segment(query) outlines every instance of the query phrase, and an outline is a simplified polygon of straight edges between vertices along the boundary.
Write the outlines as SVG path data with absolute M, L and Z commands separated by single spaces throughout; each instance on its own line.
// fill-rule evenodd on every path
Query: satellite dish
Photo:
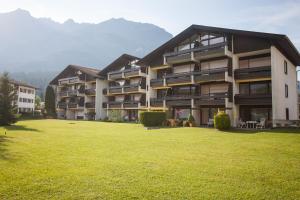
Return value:
M 77 71 L 77 74 L 80 75 L 83 73 L 81 71 Z

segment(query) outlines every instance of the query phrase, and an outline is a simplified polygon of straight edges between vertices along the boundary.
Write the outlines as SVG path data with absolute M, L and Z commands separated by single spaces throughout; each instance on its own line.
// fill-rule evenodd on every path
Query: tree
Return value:
M 37 95 L 36 94 L 35 101 L 35 110 L 40 110 L 41 108 L 41 98 Z
M 16 91 L 13 85 L 10 84 L 8 73 L 4 73 L 0 78 L 0 125 L 10 125 L 16 122 L 17 120 L 16 113 L 17 109 L 16 104 L 16 100 L 17 94 L 16 96 Z
M 56 117 L 56 113 L 55 98 L 55 94 L 53 88 L 51 86 L 47 86 L 46 90 L 45 99 L 45 107 L 46 113 L 47 115 L 52 117 Z

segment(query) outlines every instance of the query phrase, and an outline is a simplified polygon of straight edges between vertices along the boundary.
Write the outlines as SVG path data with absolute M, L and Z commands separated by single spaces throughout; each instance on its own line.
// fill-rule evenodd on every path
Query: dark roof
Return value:
M 28 87 L 29 88 L 38 89 L 38 88 L 29 84 L 19 81 L 12 79 L 10 79 L 9 82 L 14 85 Z
M 68 65 L 65 69 L 54 78 L 50 83 L 51 85 L 55 85 L 59 79 L 66 78 L 67 78 L 66 76 L 72 71 L 81 71 L 81 72 L 90 76 L 94 78 L 103 78 L 97 74 L 101 71 L 99 70 L 94 68 L 86 67 L 75 65 Z
M 128 64 L 128 62 L 135 60 L 140 60 L 140 58 L 138 58 L 138 57 L 127 54 L 123 54 L 115 60 L 110 64 L 103 69 L 102 68 L 101 72 L 98 74 L 105 77 L 108 72 L 117 70 L 121 67 L 127 64 Z
M 226 34 L 237 35 L 255 37 L 267 39 L 269 40 L 281 50 L 285 55 L 287 57 L 296 65 L 300 65 L 300 57 L 299 52 L 287 36 L 282 34 L 278 34 L 259 32 L 240 30 L 223 28 L 207 26 L 199 25 L 192 25 L 186 29 L 165 43 L 156 49 L 151 52 L 139 61 L 138 64 L 143 65 L 147 65 L 152 60 L 165 53 L 166 50 L 173 48 L 181 42 L 195 34 L 201 32 L 205 31 Z

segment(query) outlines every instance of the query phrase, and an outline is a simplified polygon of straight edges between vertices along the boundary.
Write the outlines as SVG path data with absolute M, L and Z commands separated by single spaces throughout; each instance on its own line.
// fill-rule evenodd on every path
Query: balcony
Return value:
M 119 109 L 123 108 L 123 102 L 110 101 L 106 104 L 108 105 L 107 108 Z
M 108 80 L 112 80 L 121 79 L 123 78 L 123 72 L 121 71 L 115 71 L 117 72 L 112 72 L 108 73 Z
M 138 101 L 124 101 L 123 108 L 139 108 L 139 106 L 140 102 Z
M 59 96 L 62 97 L 68 97 L 68 92 L 66 91 L 61 91 L 63 92 L 59 92 Z
M 58 102 L 57 107 L 57 108 L 62 109 L 66 109 L 67 107 L 67 103 L 65 102 Z
M 198 106 L 204 105 L 209 106 L 217 105 L 220 106 L 225 106 L 225 98 L 228 98 L 228 94 L 227 92 L 225 93 L 213 93 L 205 95 L 195 96 L 194 104 Z
M 193 50 L 187 49 L 189 50 L 185 50 L 177 52 L 173 52 L 165 54 L 164 55 L 166 64 L 174 64 L 179 63 L 188 62 L 192 61 L 192 56 L 190 55 L 192 55 L 191 51 Z
M 62 97 L 71 97 L 79 95 L 78 94 L 78 90 L 67 90 L 69 91 L 65 91 L 59 92 L 59 96 Z
M 189 72 L 187 73 L 182 73 L 174 74 L 170 74 L 165 76 L 166 80 L 166 83 L 169 87 L 169 85 L 186 84 L 191 84 L 192 82 L 192 78 L 191 74 L 193 74 Z
M 209 82 L 221 81 L 225 81 L 225 72 L 229 70 L 227 69 L 232 69 L 227 67 L 223 67 L 221 68 L 217 68 L 215 69 L 205 70 L 192 73 L 194 74 L 194 80 L 196 83 Z
M 220 43 L 214 44 L 212 45 L 199 47 L 197 48 L 184 50 L 176 52 L 172 52 L 164 54 L 164 64 L 172 64 L 181 63 L 199 60 L 204 59 L 208 59 L 208 58 L 224 56 L 225 54 L 225 47 L 227 44 L 227 42 L 222 42 Z
M 83 83 L 83 81 L 78 77 L 72 77 L 70 78 L 66 78 L 58 80 L 59 85 L 62 86 L 60 85 L 72 84 L 79 83 Z
M 70 90 L 69 89 L 68 94 L 69 97 L 73 96 L 77 96 L 78 92 L 78 90 Z
M 126 93 L 139 92 L 140 91 L 140 87 L 139 84 L 135 84 L 131 85 L 128 85 L 124 86 L 124 88 L 123 92 Z
M 255 94 L 236 94 L 234 100 L 235 98 L 235 104 L 244 105 L 272 105 L 272 95 L 270 94 L 261 95 Z
M 174 95 L 170 96 L 166 96 L 165 98 L 167 107 L 168 106 L 189 106 L 191 105 L 191 101 L 192 97 L 191 95 Z
M 86 108 L 90 109 L 94 109 L 95 107 L 95 102 L 86 102 L 85 105 Z
M 164 105 L 164 100 L 161 98 L 151 98 L 150 101 L 150 106 L 153 107 L 163 107 Z
M 205 46 L 193 49 L 194 55 L 194 59 L 200 60 L 203 59 L 208 59 L 210 58 L 224 56 L 225 54 L 225 47 L 227 44 L 227 42 L 221 42 L 223 43 L 212 44 L 214 45 Z
M 164 83 L 164 79 L 151 79 L 150 82 L 150 86 L 154 88 L 164 87 L 165 86 Z
M 122 90 L 123 92 L 122 87 L 123 86 L 111 86 L 110 88 L 109 86 L 108 93 L 109 94 L 122 94 Z
M 95 96 L 96 95 L 96 91 L 95 88 L 89 88 L 91 89 L 86 89 L 85 92 L 86 95 L 89 96 Z
M 83 105 L 76 102 L 69 102 L 68 105 L 68 109 L 76 109 L 83 108 Z
M 124 77 L 127 78 L 135 77 L 144 76 L 146 75 L 146 69 L 144 68 L 130 68 L 132 69 L 127 69 L 123 71 L 124 73 Z
M 261 80 L 269 80 L 271 77 L 271 66 L 262 66 L 262 67 L 244 68 L 240 69 L 236 69 L 234 72 L 234 76 L 235 80 L 243 81 L 248 80 L 254 79 L 254 80 L 258 79 Z

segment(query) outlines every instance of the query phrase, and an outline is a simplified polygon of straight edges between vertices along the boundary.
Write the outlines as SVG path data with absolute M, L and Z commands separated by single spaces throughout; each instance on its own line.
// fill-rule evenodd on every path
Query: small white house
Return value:
M 35 100 L 36 90 L 37 88 L 28 84 L 14 80 L 11 80 L 10 83 L 15 87 L 16 91 L 16 95 L 17 95 L 16 99 L 17 111 L 19 113 L 33 113 L 35 108 Z

